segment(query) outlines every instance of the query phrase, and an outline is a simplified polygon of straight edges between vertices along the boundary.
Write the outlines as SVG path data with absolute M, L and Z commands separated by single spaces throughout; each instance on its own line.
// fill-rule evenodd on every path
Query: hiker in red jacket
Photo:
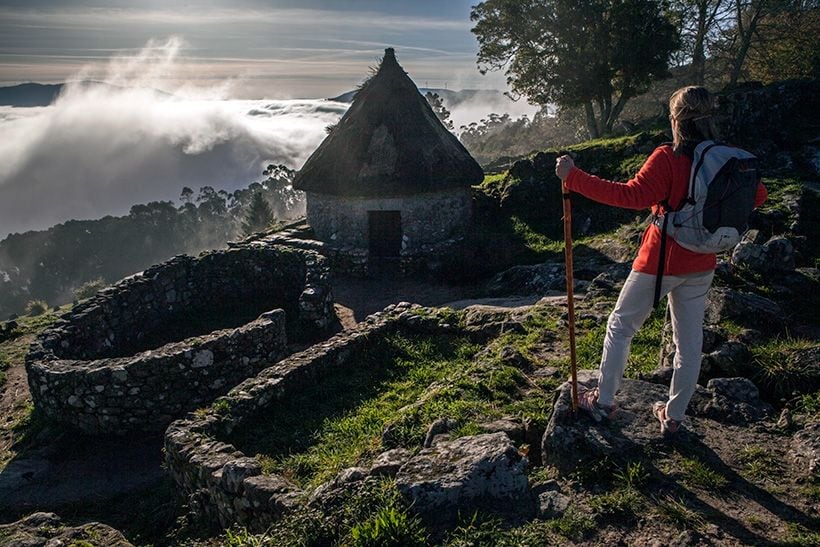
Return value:
M 602 179 L 577 168 L 570 157 L 565 155 L 556 159 L 556 174 L 564 183 L 566 188 L 599 202 L 619 207 L 635 209 L 652 208 L 653 214 L 660 214 L 664 203 L 674 209 L 680 206 L 687 196 L 694 149 L 701 141 L 717 139 L 713 116 L 713 98 L 705 88 L 691 86 L 677 90 L 670 98 L 670 120 L 674 143 L 656 148 L 634 178 L 623 184 Z M 671 237 L 667 238 L 660 290 L 662 295 L 668 295 L 676 351 L 668 401 L 655 403 L 652 410 L 660 422 L 663 435 L 677 433 L 695 389 L 700 370 L 703 334 L 702 329 L 706 295 L 712 281 L 716 264 L 716 255 L 696 253 L 679 245 Z M 652 311 L 661 250 L 661 230 L 651 222 L 644 232 L 638 254 L 607 324 L 597 388 L 579 393 L 579 405 L 596 417 L 611 417 L 616 410 L 615 398 L 625 370 L 631 340 Z M 768 195 L 765 187 L 759 183 L 754 207 L 762 204 Z

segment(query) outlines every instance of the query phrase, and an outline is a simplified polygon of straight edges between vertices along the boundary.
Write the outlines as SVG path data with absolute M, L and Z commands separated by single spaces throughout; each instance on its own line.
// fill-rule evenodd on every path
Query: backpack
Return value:
M 753 209 L 759 178 L 756 157 L 747 151 L 710 140 L 706 140 L 697 145 L 694 152 L 687 197 L 676 210 L 664 205 L 664 212 L 652 219 L 661 231 L 660 260 L 654 305 L 658 304 L 665 257 L 666 235 L 670 236 L 682 247 L 697 253 L 716 253 L 730 249 L 738 243 L 746 229 L 749 216 Z

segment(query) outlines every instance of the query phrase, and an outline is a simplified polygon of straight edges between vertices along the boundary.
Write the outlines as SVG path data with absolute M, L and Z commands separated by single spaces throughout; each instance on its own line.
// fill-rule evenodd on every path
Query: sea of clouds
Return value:
M 151 42 L 138 55 L 113 59 L 108 63 L 103 85 L 84 85 L 87 74 L 77 74 L 51 106 L 32 108 L 0 107 L 0 240 L 10 233 L 43 228 L 71 219 L 88 219 L 127 213 L 131 205 L 158 200 L 177 200 L 185 185 L 197 191 L 202 185 L 232 191 L 261 178 L 264 167 L 272 163 L 298 169 L 326 135 L 326 127 L 337 122 L 349 105 L 324 99 L 292 100 L 229 100 L 231 82 L 209 89 L 186 87 L 157 92 L 158 83 L 172 76 L 182 43 L 175 38 L 162 42 Z M 505 106 L 466 104 L 451 113 L 458 126 L 467 122 L 470 115 L 480 117 Z M 513 110 L 526 108 L 519 104 Z

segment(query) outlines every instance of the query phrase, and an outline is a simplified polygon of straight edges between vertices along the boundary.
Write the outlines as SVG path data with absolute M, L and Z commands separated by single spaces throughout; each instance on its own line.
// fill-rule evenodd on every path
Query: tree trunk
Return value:
M 753 0 L 748 7 L 751 14 L 747 25 L 744 29 L 743 19 L 744 11 L 741 0 L 736 0 L 737 28 L 740 44 L 734 60 L 730 78 L 729 87 L 735 86 L 740 77 L 741 71 L 759 20 L 767 0 Z
M 624 92 L 619 97 L 615 104 L 612 108 L 608 119 L 606 128 L 607 132 L 611 132 L 615 121 L 618 119 L 625 105 L 631 96 Z
M 593 106 L 591 101 L 584 102 L 584 108 L 587 128 L 591 139 L 596 139 L 601 136 L 595 116 Z
M 705 78 L 705 43 L 707 27 L 707 0 L 700 0 L 698 3 L 697 29 L 695 37 L 695 41 L 692 60 L 692 82 L 694 85 L 703 86 Z

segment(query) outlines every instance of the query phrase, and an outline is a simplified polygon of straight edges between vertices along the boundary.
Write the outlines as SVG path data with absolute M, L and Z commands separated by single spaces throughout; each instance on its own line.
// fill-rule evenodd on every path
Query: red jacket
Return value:
M 655 149 L 634 178 L 625 183 L 612 182 L 587 173 L 576 167 L 571 170 L 565 182 L 567 188 L 593 200 L 606 204 L 625 208 L 638 209 L 652 208 L 652 213 L 658 213 L 659 203 L 665 201 L 673 208 L 677 208 L 687 196 L 691 165 L 691 159 L 684 154 L 675 154 L 670 146 L 664 145 Z M 716 255 L 697 253 L 681 247 L 670 236 L 667 240 L 664 274 L 679 275 L 710 271 L 716 267 Z M 644 232 L 638 255 L 633 263 L 633 270 L 653 275 L 657 274 L 659 260 L 661 233 L 657 226 L 650 224 Z M 755 201 L 755 207 L 760 206 L 767 198 L 767 189 L 760 182 Z

